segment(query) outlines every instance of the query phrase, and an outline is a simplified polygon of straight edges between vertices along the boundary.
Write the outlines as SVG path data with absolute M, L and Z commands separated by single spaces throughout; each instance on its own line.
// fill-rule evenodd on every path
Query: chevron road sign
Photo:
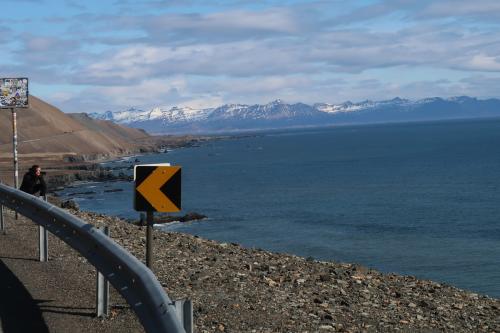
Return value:
M 135 186 L 134 207 L 135 211 L 147 212 L 146 247 L 146 265 L 153 271 L 153 234 L 154 212 L 177 212 L 181 210 L 181 166 L 171 166 L 167 163 L 162 164 L 156 164 L 134 165 L 134 172 Z
M 179 212 L 181 209 L 181 166 L 171 166 L 167 163 L 157 164 L 135 165 L 134 170 L 135 187 L 134 208 L 136 211 L 151 212 Z

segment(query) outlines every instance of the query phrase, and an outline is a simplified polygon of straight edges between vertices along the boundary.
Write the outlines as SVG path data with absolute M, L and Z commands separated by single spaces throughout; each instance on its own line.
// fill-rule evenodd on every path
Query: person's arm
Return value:
M 46 195 L 47 187 L 46 183 L 43 177 L 44 176 L 41 176 L 39 177 L 40 181 L 40 196 L 44 196 Z

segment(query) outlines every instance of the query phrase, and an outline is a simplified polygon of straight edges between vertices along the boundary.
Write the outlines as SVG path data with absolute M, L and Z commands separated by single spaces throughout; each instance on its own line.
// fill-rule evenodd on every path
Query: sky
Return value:
M 481 98 L 500 98 L 500 0 L 356 0 L 348 1 L 326 0 L 267 0 L 261 1 L 239 0 L 136 0 L 0 0 L 0 77 L 29 77 L 30 93 L 68 112 L 92 112 L 117 111 L 134 107 L 144 109 L 155 107 L 189 106 L 196 108 L 214 107 L 229 103 L 264 104 L 277 99 L 290 103 L 339 103 L 347 101 L 382 100 L 398 97 L 412 99 L 466 95 Z

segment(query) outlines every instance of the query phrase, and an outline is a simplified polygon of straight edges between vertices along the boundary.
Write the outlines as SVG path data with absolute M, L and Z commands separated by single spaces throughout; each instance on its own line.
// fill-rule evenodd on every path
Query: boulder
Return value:
M 73 200 L 67 200 L 62 202 L 61 202 L 60 206 L 61 208 L 77 210 L 78 212 L 79 208 L 79 205 Z

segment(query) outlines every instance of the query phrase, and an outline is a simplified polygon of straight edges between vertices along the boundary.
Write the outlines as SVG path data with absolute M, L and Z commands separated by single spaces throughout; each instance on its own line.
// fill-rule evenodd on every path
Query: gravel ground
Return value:
M 500 332 L 500 301 L 431 281 L 419 280 L 414 277 L 385 274 L 356 265 L 313 261 L 291 255 L 272 253 L 256 249 L 247 249 L 235 244 L 219 243 L 180 233 L 167 233 L 157 230 L 154 234 L 154 271 L 172 299 L 188 298 L 193 300 L 195 323 L 198 332 L 370 332 L 402 331 L 407 332 Z M 113 238 L 140 259 L 145 257 L 145 228 L 123 223 L 120 219 L 95 214 L 79 212 L 80 217 L 98 226 L 107 225 L 111 226 Z
M 168 233 L 154 230 L 154 271 L 172 299 L 187 298 L 193 300 L 195 331 L 200 332 L 468 332 L 500 332 L 500 301 L 433 281 L 419 280 L 414 277 L 385 274 L 353 264 L 313 261 L 291 255 L 271 253 L 263 250 L 243 248 L 237 244 L 219 243 L 180 233 Z M 51 238 L 49 252 L 53 268 L 47 270 L 46 282 L 37 279 L 27 283 L 30 291 L 46 288 L 48 293 L 58 293 L 48 297 L 67 318 L 76 318 L 74 327 L 101 331 L 133 332 L 141 330 L 138 321 L 115 292 L 112 302 L 115 306 L 110 320 L 101 320 L 93 317 L 95 272 L 87 262 L 59 241 Z M 141 260 L 145 259 L 145 228 L 128 224 L 119 219 L 98 214 L 71 211 L 94 226 L 110 226 L 112 238 Z M 9 256 L 35 257 L 37 252 L 35 238 L 30 250 L 22 255 L 5 254 L 4 241 L 0 242 L 0 259 L 9 264 L 16 259 L 5 258 Z M 24 229 L 17 237 L 18 244 L 28 237 L 36 237 L 36 228 L 23 221 L 10 229 Z M 45 308 L 45 303 L 40 303 L 42 314 L 49 326 L 54 314 Z M 26 261 L 29 267 L 48 266 L 34 261 Z M 35 291 L 32 298 L 41 299 Z M 25 272 L 20 279 L 24 282 Z M 7 237 L 15 237 L 9 232 Z

